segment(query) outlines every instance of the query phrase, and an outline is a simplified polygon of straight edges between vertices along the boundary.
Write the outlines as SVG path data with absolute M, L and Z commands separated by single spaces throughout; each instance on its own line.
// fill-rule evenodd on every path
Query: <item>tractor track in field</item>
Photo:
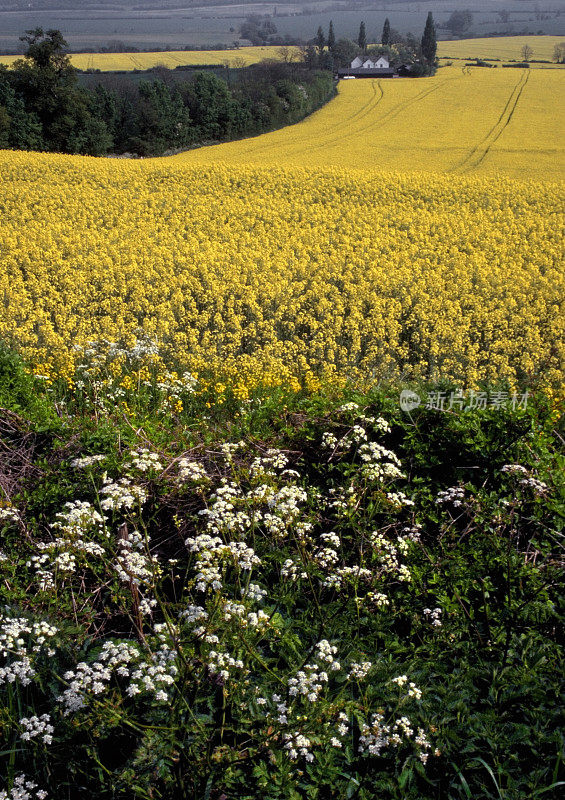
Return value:
M 308 144 L 306 148 L 301 148 L 300 152 L 313 149 L 321 145 L 319 144 L 312 144 L 312 142 L 317 142 L 325 145 L 330 143 L 324 139 L 331 133 L 332 136 L 337 130 L 346 129 L 350 129 L 353 122 L 369 114 L 378 104 L 382 100 L 383 96 L 382 87 L 378 86 L 380 93 L 377 97 L 377 89 L 374 84 L 372 87 L 372 95 L 368 101 L 355 111 L 355 113 L 341 120 L 331 128 L 331 132 L 326 131 L 315 135 L 308 136 Z M 258 144 L 258 138 L 265 137 L 269 137 L 270 133 L 265 133 L 254 139 L 253 145 L 250 144 L 250 151 L 253 155 L 270 151 L 274 148 L 279 149 L 280 145 L 275 145 L 270 141 L 266 141 L 262 144 Z M 312 115 L 299 122 L 278 130 L 290 130 L 308 121 Z M 301 146 L 300 142 L 284 144 L 285 149 L 289 149 L 294 145 Z M 336 137 L 335 141 L 341 141 L 340 137 Z M 330 105 L 336 98 L 330 101 Z M 318 110 L 322 111 L 326 106 Z
M 439 90 L 449 81 L 454 79 L 449 78 L 432 87 L 427 87 L 414 97 L 402 101 L 398 103 L 381 116 L 372 119 L 369 125 L 361 127 L 357 127 L 354 132 L 356 135 L 366 133 L 376 126 L 383 127 L 383 121 L 387 124 L 410 107 L 424 99 L 429 95 Z M 365 111 L 347 119 L 347 124 L 350 125 L 351 120 L 357 117 L 357 122 L 366 118 L 371 111 L 379 104 L 384 97 L 384 93 L 381 85 L 381 81 L 377 81 L 378 86 L 381 94 L 377 101 L 368 110 L 365 105 Z M 339 137 L 335 137 L 325 141 L 323 145 L 328 146 L 344 141 Z M 314 149 L 313 147 L 307 147 L 304 151 Z
M 494 125 L 478 144 L 477 143 L 464 158 L 449 171 L 453 172 L 459 172 L 463 174 L 478 167 L 488 154 L 491 148 L 496 142 L 510 123 L 523 91 L 530 77 L 530 70 L 523 70 L 516 84 L 513 88 L 503 109 L 498 119 Z

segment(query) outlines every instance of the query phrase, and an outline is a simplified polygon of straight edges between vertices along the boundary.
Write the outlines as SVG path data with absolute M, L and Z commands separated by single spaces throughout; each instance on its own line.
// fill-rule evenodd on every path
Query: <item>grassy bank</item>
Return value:
M 35 782 L 31 797 L 164 798 L 344 798 L 422 800 L 426 798 L 557 798 L 561 747 L 558 727 L 561 651 L 558 642 L 562 519 L 562 420 L 555 396 L 513 393 L 501 386 L 463 395 L 449 386 L 414 386 L 421 405 L 402 411 L 397 387 L 319 389 L 314 393 L 259 389 L 247 400 L 207 395 L 188 374 L 156 381 L 149 371 L 113 397 L 99 379 L 70 388 L 31 376 L 17 357 L 4 350 L 0 356 L 0 513 L 2 590 L 0 623 L 1 771 L 10 798 L 18 781 Z

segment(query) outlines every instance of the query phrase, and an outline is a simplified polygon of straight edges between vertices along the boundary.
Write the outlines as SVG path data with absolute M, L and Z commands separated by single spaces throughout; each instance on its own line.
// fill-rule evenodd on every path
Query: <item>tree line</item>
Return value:
M 60 31 L 37 28 L 20 37 L 27 45 L 26 55 L 10 68 L 0 66 L 0 148 L 6 148 L 94 155 L 133 153 L 143 156 L 160 155 L 167 151 L 185 149 L 202 143 L 224 141 L 257 134 L 296 122 L 326 102 L 336 92 L 331 73 L 309 68 L 308 64 L 268 62 L 241 69 L 232 85 L 212 72 L 197 72 L 179 82 L 168 81 L 165 70 L 137 83 L 125 76 L 112 85 L 102 82 L 90 90 L 80 85 L 77 71 L 72 65 L 66 51 L 67 44 Z
M 320 25 L 316 35 L 305 49 L 304 54 L 306 63 L 316 63 L 323 68 L 332 69 L 348 66 L 359 55 L 370 57 L 384 55 L 392 66 L 404 64 L 411 65 L 413 75 L 431 74 L 435 71 L 437 48 L 436 28 L 431 11 L 427 17 L 423 34 L 419 39 L 411 33 L 404 36 L 391 26 L 388 18 L 385 19 L 379 45 L 369 46 L 365 22 L 361 22 L 357 39 L 337 38 L 333 22 L 330 21 L 327 35 Z

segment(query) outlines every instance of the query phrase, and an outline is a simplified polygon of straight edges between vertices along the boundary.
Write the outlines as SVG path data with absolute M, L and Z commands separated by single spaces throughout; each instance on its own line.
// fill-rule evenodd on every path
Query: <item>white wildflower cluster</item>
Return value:
M 260 609 L 256 612 L 250 612 L 244 604 L 239 603 L 229 600 L 224 600 L 222 607 L 222 613 L 225 621 L 230 621 L 235 620 L 243 628 L 247 628 L 263 630 L 268 626 L 270 620 L 268 615 Z
M 187 624 L 192 625 L 197 622 L 209 619 L 208 618 L 208 614 L 202 606 L 194 605 L 190 605 L 179 613 L 179 618 L 183 619 Z
M 392 505 L 400 507 L 407 507 L 415 505 L 413 501 L 407 497 L 405 493 L 398 491 L 400 492 L 387 492 L 386 496 L 388 500 Z
M 137 506 L 142 506 L 145 502 L 147 498 L 145 491 L 141 487 L 131 484 L 130 480 L 126 478 L 122 478 L 114 482 L 106 478 L 100 493 L 104 498 L 101 502 L 101 508 L 105 510 L 118 511 L 126 509 L 131 509 Z
M 303 570 L 302 565 L 297 564 L 293 559 L 289 558 L 284 561 L 281 570 L 281 576 L 291 582 L 295 582 L 300 579 L 307 579 L 307 573 Z
M 167 371 L 156 384 L 157 389 L 168 394 L 171 402 L 180 399 L 180 394 L 193 394 L 196 390 L 197 384 L 197 380 L 191 373 L 186 371 L 179 377 L 177 373 Z
M 33 716 L 29 718 L 25 717 L 19 720 L 19 725 L 23 730 L 19 737 L 25 741 L 30 741 L 35 738 L 39 737 L 44 744 L 52 744 L 54 728 L 51 724 L 51 719 L 48 714 L 44 714 L 39 717 Z
M 98 455 L 94 455 L 76 458 L 70 462 L 70 466 L 77 469 L 86 468 L 92 466 L 105 460 L 107 456 L 100 454 Z
M 533 490 L 535 494 L 539 495 L 543 495 L 547 492 L 548 488 L 547 484 L 537 479 L 532 477 L 528 477 L 521 480 L 519 482 L 520 485 Z
M 350 432 L 348 436 L 349 441 L 358 444 L 362 442 L 366 442 L 368 438 L 366 430 L 362 426 L 358 425 L 354 425 Z
M 329 432 L 324 432 L 322 436 L 322 447 L 326 449 L 333 450 L 337 447 L 338 443 L 338 439 L 333 433 Z
M 178 473 L 177 482 L 181 484 L 190 482 L 195 483 L 208 480 L 208 476 L 206 470 L 200 463 L 183 458 L 178 461 Z
M 389 450 L 376 442 L 368 442 L 359 448 L 360 457 L 363 463 L 362 470 L 362 474 L 370 480 L 381 481 L 385 479 L 398 479 L 406 477 L 400 468 L 400 461 L 394 452 Z
M 307 762 L 311 762 L 315 759 L 311 751 L 312 744 L 310 740 L 298 731 L 293 733 L 285 733 L 283 738 L 285 742 L 284 747 L 289 758 L 294 761 L 301 757 L 303 757 Z
M 102 345 L 107 346 L 107 357 L 111 360 L 124 358 L 131 361 L 139 362 L 144 360 L 147 356 L 154 357 L 158 355 L 160 351 L 160 345 L 158 341 L 148 336 L 143 336 L 135 341 L 130 348 L 121 347 L 119 343 L 111 342 L 107 340 L 102 340 Z M 95 342 L 89 342 L 89 345 L 94 348 L 101 345 Z
M 266 477 L 276 477 L 277 471 L 284 470 L 288 463 L 287 457 L 280 451 L 276 449 L 269 449 L 264 456 L 255 458 L 250 466 L 250 474 L 251 478 L 263 480 Z
M 65 511 L 58 513 L 51 528 L 62 534 L 50 542 L 37 544 L 40 555 L 33 555 L 27 562 L 27 566 L 35 569 L 41 591 L 47 591 L 56 585 L 55 573 L 66 575 L 75 572 L 78 559 L 83 560 L 87 556 L 102 557 L 106 550 L 99 544 L 92 540 L 92 536 L 104 534 L 107 538 L 109 534 L 105 529 L 106 518 L 99 514 L 90 503 L 81 501 L 65 502 Z
M 48 795 L 46 791 L 37 788 L 37 784 L 32 781 L 27 779 L 25 775 L 21 774 L 15 777 L 11 790 L 8 792 L 4 790 L 0 791 L 0 800 L 47 800 Z
M 84 662 L 79 663 L 74 670 L 70 670 L 63 675 L 64 680 L 68 682 L 68 687 L 56 700 L 62 705 L 65 716 L 85 707 L 90 696 L 99 696 L 107 692 L 113 676 L 130 680 L 124 692 L 130 697 L 140 694 L 153 693 L 154 699 L 160 701 L 168 701 L 168 696 L 164 690 L 173 683 L 178 670 L 175 664 L 176 654 L 164 642 L 156 652 L 152 653 L 149 660 L 142 654 L 138 645 L 131 642 L 118 642 L 108 641 L 104 645 L 97 659 L 91 664 Z
M 19 515 L 16 509 L 11 507 L 0 507 L 0 523 L 5 522 L 19 522 Z
M 242 439 L 242 441 L 233 443 L 227 442 L 221 444 L 219 449 L 226 461 L 230 464 L 233 460 L 233 455 L 237 452 L 245 447 L 245 443 Z
M 442 623 L 441 614 L 442 616 L 442 609 L 438 607 L 434 608 L 435 609 L 426 608 L 423 610 L 423 614 L 427 621 L 431 623 L 435 627 L 441 627 Z
M 45 621 L 34 622 L 22 617 L 10 617 L 0 613 L 0 656 L 10 660 L 8 664 L 0 667 L 0 684 L 19 682 L 24 686 L 29 684 L 35 674 L 32 660 L 43 652 L 50 656 L 54 655 L 55 651 L 50 644 L 50 640 L 58 634 L 58 629 Z
M 421 699 L 422 694 L 421 690 L 417 687 L 415 683 L 408 681 L 408 677 L 405 675 L 401 675 L 393 678 L 391 682 L 397 684 L 401 689 L 408 684 L 407 695 L 408 697 L 417 699 Z
M 323 582 L 323 586 L 335 589 L 341 589 L 346 584 L 357 584 L 360 580 L 365 581 L 369 581 L 373 578 L 373 574 L 370 570 L 359 565 L 353 566 L 346 566 L 338 568 L 332 573 L 327 575 Z
M 520 476 L 519 485 L 533 490 L 535 494 L 542 496 L 547 492 L 548 488 L 547 484 L 530 475 L 529 471 L 524 466 L 517 464 L 507 464 L 502 467 L 501 471 L 504 473 L 508 473 L 514 476 Z
M 251 520 L 245 512 L 236 509 L 236 503 L 241 503 L 243 499 L 240 490 L 235 483 L 224 480 L 222 483 L 210 497 L 210 507 L 200 511 L 199 515 L 207 518 L 207 530 L 213 535 L 218 536 L 222 533 L 233 533 L 246 534 L 251 524 Z
M 315 562 L 323 569 L 331 569 L 339 562 L 339 556 L 336 549 L 341 546 L 341 541 L 338 535 L 334 532 L 320 534 L 320 539 L 323 545 L 315 552 L 313 557 Z
M 403 540 L 407 542 L 419 542 L 421 539 L 421 527 L 419 524 L 415 524 L 411 526 L 404 526 L 401 531 Z
M 205 591 L 210 588 L 215 591 L 219 591 L 222 586 L 222 578 L 220 570 L 222 563 L 227 561 L 242 571 L 251 571 L 254 566 L 261 563 L 254 550 L 243 541 L 233 541 L 226 544 L 220 537 L 207 534 L 200 534 L 185 540 L 186 545 L 190 551 L 198 554 L 195 566 L 196 574 L 196 591 Z
M 65 503 L 65 511 L 59 512 L 56 516 L 56 520 L 51 527 L 62 532 L 66 536 L 72 537 L 100 531 L 103 529 L 106 518 L 99 514 L 96 510 L 89 502 L 79 501 L 75 501 Z
M 263 589 L 257 584 L 253 583 L 249 583 L 246 589 L 244 586 L 241 590 L 242 597 L 244 595 L 247 599 L 261 602 L 267 595 L 267 590 Z
M 129 457 L 126 462 L 126 467 L 129 469 L 134 469 L 143 473 L 151 471 L 159 472 L 163 470 L 163 467 L 161 463 L 160 456 L 147 448 L 143 448 L 138 450 L 134 450 L 130 452 Z
M 137 586 L 142 584 L 151 585 L 155 574 L 160 574 L 161 568 L 157 557 L 147 554 L 143 551 L 145 547 L 145 540 L 141 533 L 136 530 L 124 532 L 120 539 L 120 549 L 114 567 L 120 579 L 127 583 L 133 582 Z
M 307 501 L 307 492 L 302 488 L 296 485 L 288 485 L 281 488 L 267 499 L 270 512 L 264 514 L 263 519 L 266 530 L 271 534 L 277 538 L 284 538 L 289 530 L 296 525 L 301 513 L 301 505 Z
M 373 605 L 378 608 L 383 608 L 390 605 L 390 599 L 383 593 L 370 591 L 366 596 L 366 599 Z
M 341 669 L 341 665 L 334 657 L 337 652 L 337 647 L 333 646 L 326 640 L 322 640 L 316 644 L 316 652 L 312 663 L 307 664 L 292 677 L 288 679 L 288 692 L 290 697 L 301 697 L 311 703 L 315 703 L 319 698 L 324 686 L 329 682 L 328 670 L 335 673 Z
M 378 431 L 382 433 L 390 433 L 391 429 L 390 425 L 387 420 L 382 417 L 378 417 L 372 420 L 373 427 Z
M 364 661 L 360 663 L 354 662 L 351 663 L 350 671 L 348 678 L 358 680 L 363 680 L 367 675 L 372 667 L 372 662 L 368 661 Z
M 363 723 L 361 727 L 361 734 L 359 738 L 359 753 L 367 753 L 372 756 L 379 756 L 382 750 L 390 746 L 397 747 L 408 741 L 414 741 L 418 750 L 419 757 L 422 762 L 426 763 L 431 745 L 427 738 L 423 729 L 419 728 L 415 738 L 411 721 L 405 716 L 399 718 L 391 725 L 384 724 L 384 717 L 380 712 L 372 715 L 369 723 Z
M 244 664 L 241 659 L 235 659 L 227 653 L 213 650 L 208 653 L 208 659 L 207 663 L 210 673 L 220 679 L 225 683 L 230 679 L 231 674 L 230 670 L 244 670 Z
M 337 748 L 342 748 L 342 739 L 348 734 L 350 726 L 349 725 L 349 716 L 343 711 L 339 713 L 336 731 L 338 735 L 331 738 L 330 741 L 331 746 Z
M 328 496 L 327 507 L 334 510 L 339 514 L 345 513 L 349 509 L 354 506 L 358 498 L 358 497 L 353 484 L 346 489 L 330 488 L 328 491 Z
M 387 574 L 394 576 L 399 580 L 403 582 L 410 582 L 412 578 L 409 568 L 400 561 L 400 556 L 405 555 L 409 548 L 411 540 L 408 536 L 398 536 L 395 544 L 385 537 L 386 536 L 378 531 L 373 531 L 370 535 L 370 540 L 379 561 L 382 571 Z
M 529 474 L 527 469 L 523 466 L 518 464 L 507 464 L 502 467 L 501 471 L 504 473 L 508 473 L 516 475 L 522 475 L 526 476 Z
M 439 492 L 435 502 L 439 505 L 451 504 L 454 507 L 461 507 L 465 498 L 465 490 L 461 487 L 451 487 L 444 491 Z
M 349 412 L 358 411 L 360 407 L 357 403 L 353 402 L 349 402 L 344 404 L 338 408 L 338 412 L 344 412 L 342 413 Z

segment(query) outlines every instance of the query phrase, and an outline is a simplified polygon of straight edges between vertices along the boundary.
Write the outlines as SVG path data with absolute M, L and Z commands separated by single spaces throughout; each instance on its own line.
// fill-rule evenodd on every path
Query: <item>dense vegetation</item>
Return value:
M 132 348 L 88 349 L 74 389 L 32 378 L 14 353 L 0 353 L 0 461 L 1 613 L 0 618 L 1 772 L 9 798 L 20 797 L 17 786 L 33 783 L 32 798 L 163 798 L 431 800 L 559 798 L 559 697 L 562 653 L 559 641 L 563 510 L 560 412 L 550 393 L 534 397 L 490 388 L 487 403 L 458 402 L 447 412 L 431 406 L 403 413 L 394 387 L 308 394 L 258 389 L 245 404 L 228 396 L 218 404 L 198 379 L 155 369 L 156 345 L 139 341 Z M 110 389 L 117 373 L 123 374 L 120 391 Z
M 101 83 L 91 91 L 79 85 L 76 72 L 65 52 L 65 43 L 59 31 L 38 29 L 23 37 L 28 44 L 26 57 L 15 63 L 11 69 L 0 67 L 0 148 L 36 150 L 94 155 L 131 152 L 144 156 L 163 154 L 166 150 L 187 148 L 204 142 L 229 140 L 260 133 L 298 121 L 328 100 L 335 92 L 331 74 L 306 66 L 273 62 L 241 69 L 236 82 L 231 87 L 214 73 L 198 72 L 185 81 L 169 81 L 166 74 L 154 75 L 138 83 L 124 78 L 109 87 Z

